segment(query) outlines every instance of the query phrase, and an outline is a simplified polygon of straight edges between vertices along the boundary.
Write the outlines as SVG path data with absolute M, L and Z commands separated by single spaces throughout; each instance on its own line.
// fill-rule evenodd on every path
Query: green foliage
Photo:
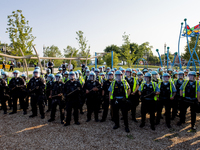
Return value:
M 78 56 L 82 57 L 86 57 L 88 52 L 90 52 L 90 46 L 87 46 L 88 41 L 86 39 L 83 34 L 85 34 L 81 31 L 76 32 L 77 35 L 76 40 L 77 40 L 79 45 L 79 49 L 80 51 Z M 88 60 L 87 64 L 91 63 L 90 62 L 90 60 Z M 80 60 L 81 64 L 84 60 Z M 89 53 L 88 58 L 91 56 Z
M 131 67 L 132 63 L 138 58 L 133 55 L 135 55 L 135 51 L 137 51 L 132 48 L 132 52 L 131 50 L 130 41 L 130 35 L 126 35 L 125 31 L 123 36 L 122 34 L 122 36 L 124 43 L 121 48 L 122 52 L 121 50 L 121 54 L 124 58 L 128 64 L 129 67 Z
M 76 48 L 72 48 L 72 47 L 68 45 L 66 48 L 65 50 L 64 48 L 64 57 L 69 58 L 71 58 L 71 55 L 73 57 L 77 57 L 78 53 L 78 50 Z M 76 65 L 77 67 L 77 61 L 75 60 L 71 60 L 71 63 L 75 69 Z M 69 65 L 70 60 L 66 60 L 66 61 Z
M 52 46 L 49 47 L 49 45 L 44 52 L 44 57 L 62 57 L 62 56 L 61 52 L 57 46 L 52 45 Z M 56 60 L 58 59 L 54 60 L 54 65 L 56 66 L 60 66 L 61 65 L 63 60 Z
M 105 55 L 104 60 L 105 61 L 107 66 L 111 67 L 111 53 L 109 53 Z M 113 66 L 117 65 L 119 60 L 118 58 L 118 54 L 114 52 L 113 53 Z
M 189 40 L 189 42 L 191 53 L 193 52 L 193 48 L 195 47 L 195 43 L 196 43 L 197 36 L 193 37 L 192 36 Z M 191 56 L 189 52 L 188 46 L 187 43 L 184 50 L 184 54 L 182 56 L 185 60 L 189 61 L 189 60 Z M 200 57 L 200 43 L 199 42 L 200 38 L 199 37 L 197 44 L 196 49 L 195 49 L 197 53 L 198 57 Z M 196 59 L 197 59 L 196 55 L 194 53 L 193 58 Z
M 22 10 L 16 10 L 18 11 L 13 11 L 12 14 L 7 17 L 8 19 L 8 27 L 6 33 L 8 33 L 12 44 L 11 43 L 12 51 L 11 49 L 11 54 L 17 56 L 22 56 L 21 52 L 20 52 L 19 48 L 21 48 L 25 56 L 26 55 L 31 55 L 32 53 L 32 48 L 33 42 L 36 37 L 35 38 L 32 34 L 32 27 L 29 26 L 29 21 L 25 19 L 24 15 L 22 14 Z

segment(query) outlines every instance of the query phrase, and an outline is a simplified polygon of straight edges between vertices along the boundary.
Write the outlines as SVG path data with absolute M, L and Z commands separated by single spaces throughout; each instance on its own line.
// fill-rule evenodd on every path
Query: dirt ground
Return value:
M 197 113 L 197 130 L 195 133 L 187 132 L 190 127 L 190 114 L 188 110 L 186 124 L 179 127 L 175 124 L 180 120 L 177 118 L 171 122 L 172 127 L 170 130 L 166 127 L 164 119 L 161 120 L 161 124 L 156 126 L 155 132 L 150 129 L 149 117 L 147 114 L 147 119 L 145 127 L 141 129 L 139 126 L 140 122 L 140 106 L 138 106 L 137 111 L 137 115 L 138 123 L 131 121 L 131 114 L 129 111 L 129 124 L 131 133 L 127 134 L 124 129 L 123 121 L 120 122 L 121 127 L 117 130 L 113 130 L 114 123 L 110 119 L 110 115 L 108 115 L 107 121 L 102 123 L 93 121 L 86 122 L 86 109 L 84 115 L 80 115 L 80 121 L 81 125 L 74 125 L 73 119 L 70 126 L 65 127 L 60 124 L 59 111 L 57 111 L 56 121 L 49 124 L 47 120 L 49 119 L 50 113 L 46 113 L 45 119 L 40 119 L 40 116 L 31 119 L 27 116 L 31 115 L 30 108 L 27 115 L 23 115 L 23 113 L 20 109 L 17 114 L 11 115 L 3 115 L 2 109 L 0 112 L 0 149 L 28 149 L 26 150 L 35 149 L 59 149 L 74 150 L 85 149 L 89 150 L 98 149 L 144 149 L 185 149 L 183 150 L 192 149 L 200 149 L 200 129 L 199 125 L 200 119 L 200 115 Z M 99 114 L 101 119 L 102 114 Z

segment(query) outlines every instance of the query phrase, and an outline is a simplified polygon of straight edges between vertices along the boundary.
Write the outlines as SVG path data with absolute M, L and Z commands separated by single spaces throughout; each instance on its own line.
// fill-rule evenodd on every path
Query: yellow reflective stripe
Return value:
M 134 76 L 134 80 L 133 89 L 133 93 L 135 91 L 136 87 L 136 80 Z
M 113 99 L 114 88 L 115 82 L 114 80 L 111 84 L 112 89 L 110 99 Z
M 122 81 L 123 84 L 126 97 L 127 98 L 128 98 L 128 94 L 127 91 L 128 87 L 125 80 Z M 112 90 L 111 94 L 110 99 L 113 99 L 114 88 L 115 82 L 114 80 L 111 84 Z M 126 88 L 126 86 L 127 86 L 127 87 Z
M 185 90 L 186 86 L 189 81 L 190 80 L 186 80 L 185 82 L 184 80 L 183 87 L 183 97 L 185 97 Z

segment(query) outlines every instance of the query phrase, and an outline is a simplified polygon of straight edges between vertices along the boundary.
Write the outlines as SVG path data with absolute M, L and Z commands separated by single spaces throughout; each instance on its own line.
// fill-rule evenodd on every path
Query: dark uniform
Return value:
M 48 108 L 47 112 L 51 111 L 52 98 L 49 98 L 50 94 L 50 90 L 51 91 L 53 87 L 53 83 L 55 82 L 51 81 L 47 81 L 45 89 L 45 92 L 48 103 Z
M 102 90 L 104 91 L 103 99 L 103 103 L 102 107 L 104 111 L 103 110 L 102 121 L 101 119 L 102 122 L 106 120 L 108 114 L 109 102 L 109 93 L 108 88 L 109 90 L 110 85 L 112 82 L 113 81 L 106 80 L 103 84 Z
M 52 102 L 51 106 L 52 110 L 51 111 L 51 119 L 54 120 L 55 120 L 55 116 L 56 110 L 57 105 L 59 105 L 60 114 L 61 124 L 65 123 L 64 122 L 64 110 L 65 106 L 64 101 L 64 97 L 62 96 L 58 96 L 56 95 L 61 94 L 63 95 L 64 84 L 63 82 L 59 82 L 57 81 L 53 83 L 52 90 Z
M 64 94 L 66 101 L 66 109 L 67 113 L 66 124 L 64 125 L 70 125 L 72 110 L 73 108 L 74 112 L 73 110 L 74 120 L 75 124 L 79 125 L 78 118 L 78 109 L 80 105 L 80 99 L 82 92 L 81 94 L 82 88 L 82 87 L 80 83 L 81 82 L 76 81 L 72 81 L 70 80 L 66 82 L 64 88 L 64 93 L 66 94 Z
M 99 91 L 95 91 L 91 90 L 95 87 L 97 87 L 99 89 L 101 88 L 101 84 L 97 81 L 93 81 L 89 80 L 84 84 L 83 90 L 84 88 L 84 91 L 88 90 L 90 91 L 87 95 L 86 93 L 87 102 L 86 100 L 87 110 L 87 121 L 90 121 L 91 119 L 92 112 L 94 112 L 95 117 L 95 121 L 98 121 L 98 116 L 100 101 L 100 97 L 99 99 L 100 94 Z
M 115 124 L 114 130 L 115 128 L 116 130 L 119 126 L 119 109 L 121 109 L 122 113 L 122 114 L 124 121 L 125 128 L 128 128 L 128 114 L 127 103 L 128 95 L 127 90 L 131 89 L 130 88 L 128 83 L 124 80 L 119 82 L 117 81 L 113 81 L 110 86 L 109 90 L 111 93 L 110 100 L 111 98 L 111 104 L 113 108 L 113 117 Z
M 13 112 L 9 113 L 12 114 L 17 112 L 17 103 L 18 97 L 20 102 L 20 107 L 24 110 L 22 111 L 26 111 L 25 103 L 23 97 L 22 93 L 22 89 L 25 85 L 25 81 L 22 78 L 18 77 L 17 78 L 13 78 L 11 79 L 9 84 L 9 88 L 13 103 Z
M 191 115 L 191 127 L 194 128 L 196 120 L 196 112 L 198 107 L 196 106 L 198 106 L 197 101 L 198 103 L 197 96 L 197 92 L 199 92 L 199 82 L 197 81 L 189 82 L 191 81 L 186 80 L 183 84 L 180 89 L 181 90 L 183 91 L 183 95 L 180 108 L 180 123 L 177 125 L 181 125 L 181 123 L 185 123 L 187 108 L 190 107 Z
M 136 108 L 139 104 L 139 96 L 137 91 L 134 95 L 132 95 L 130 94 L 128 99 L 129 99 L 131 103 L 131 108 L 130 106 L 132 115 L 132 121 L 133 119 L 136 123 L 137 122 L 136 117 Z M 137 82 L 135 78 L 134 77 L 130 77 L 130 78 L 125 77 L 125 79 L 128 83 L 130 87 L 131 91 L 131 93 L 135 92 L 137 86 Z
M 27 88 L 29 91 L 31 98 L 32 115 L 29 117 L 33 117 L 37 116 L 37 105 L 39 105 L 39 108 L 42 120 L 45 116 L 43 115 L 45 115 L 44 110 L 44 90 L 45 88 L 44 79 L 40 77 L 36 78 L 34 77 L 32 78 L 31 78 L 27 86 Z
M 4 112 L 4 114 L 7 114 L 7 107 L 6 102 L 7 98 L 6 97 L 8 89 L 8 88 L 7 84 L 5 80 L 0 78 L 0 96 L 1 94 L 0 100 L 2 107 L 2 108 Z

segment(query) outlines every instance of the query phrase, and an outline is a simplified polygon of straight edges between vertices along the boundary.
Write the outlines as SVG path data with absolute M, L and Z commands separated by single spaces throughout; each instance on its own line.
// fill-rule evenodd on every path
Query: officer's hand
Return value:
M 131 95 L 135 95 L 135 92 L 132 92 Z
M 37 86 L 36 89 L 39 89 L 39 86 Z
M 86 94 L 90 93 L 89 92 L 89 90 L 86 90 Z
M 58 95 L 58 96 L 62 96 L 62 93 L 61 93 L 59 94 Z
M 98 89 L 99 88 L 95 87 L 91 90 L 96 91 L 98 91 Z
M 52 98 L 51 94 L 49 97 L 50 98 Z
M 173 100 L 174 98 L 175 97 L 170 97 L 170 100 Z

